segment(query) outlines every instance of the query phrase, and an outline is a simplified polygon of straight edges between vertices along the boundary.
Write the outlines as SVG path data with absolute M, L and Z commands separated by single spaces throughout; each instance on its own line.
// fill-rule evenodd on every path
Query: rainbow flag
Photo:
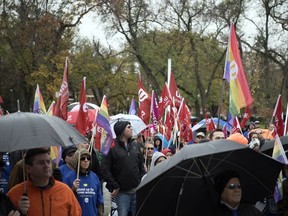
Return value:
M 39 85 L 37 83 L 37 88 L 36 88 L 34 100 L 33 111 L 35 113 L 45 114 L 46 112 L 45 104 L 44 103 L 41 92 L 40 91 Z
M 55 107 L 55 101 L 53 101 L 50 106 L 47 112 L 46 113 L 47 115 L 51 115 L 51 117 L 54 113 Z
M 110 124 L 110 117 L 108 113 L 108 105 L 107 100 L 105 95 L 104 94 L 102 101 L 99 111 L 96 118 L 96 122 L 98 125 L 99 126 L 103 128 L 101 138 L 101 146 L 100 151 L 105 155 L 107 155 L 113 141 L 113 137 Z
M 230 85 L 229 111 L 233 117 L 240 113 L 240 109 L 251 105 L 253 101 L 246 78 L 244 71 L 238 47 L 237 39 L 234 27 L 234 24 L 231 24 L 230 33 L 227 50 L 226 57 L 223 79 L 225 79 Z
M 288 164 L 288 161 L 284 150 L 280 139 L 278 135 L 278 133 L 275 138 L 274 148 L 273 149 L 272 158 L 284 164 Z M 274 198 L 276 203 L 283 199 L 283 188 L 282 183 L 284 179 L 283 180 L 283 175 L 282 171 L 280 171 L 275 188 L 274 193 Z

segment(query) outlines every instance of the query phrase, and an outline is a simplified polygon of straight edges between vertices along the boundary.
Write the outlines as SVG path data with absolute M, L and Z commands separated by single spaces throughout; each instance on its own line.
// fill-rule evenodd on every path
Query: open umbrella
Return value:
M 265 142 L 260 149 L 260 152 L 264 153 L 271 156 L 272 155 L 275 141 L 275 139 L 273 140 L 265 140 Z M 288 135 L 280 137 L 280 140 L 283 146 L 284 150 L 288 150 Z
M 206 119 L 202 119 L 202 120 L 192 127 L 192 131 L 196 131 L 200 129 L 206 128 Z M 220 119 L 219 122 L 219 126 L 221 130 L 227 123 L 226 121 L 225 121 Z M 218 122 L 218 118 L 213 118 L 213 121 L 216 126 L 217 126 Z
M 65 121 L 57 117 L 48 115 L 31 113 L 27 112 L 19 112 L 11 114 L 0 117 L 0 150 L 3 152 L 10 152 L 18 150 L 22 150 L 26 149 L 43 147 L 58 146 L 68 146 L 83 143 L 87 143 L 87 141 L 74 127 L 70 125 Z
M 149 172 L 137 189 L 137 216 L 152 215 L 179 215 L 183 216 L 188 215 L 214 215 L 211 211 L 217 204 L 219 197 L 214 188 L 214 178 L 221 172 L 225 170 L 236 170 L 240 175 L 242 188 L 242 199 L 248 202 L 253 203 L 273 194 L 277 178 L 281 169 L 285 166 L 268 156 L 255 151 L 235 142 L 227 140 L 217 140 L 219 141 L 208 142 L 204 144 L 190 145 L 186 146 L 176 154 L 169 159 L 161 163 Z
M 148 126 L 142 121 L 142 119 L 135 115 L 123 114 L 116 114 L 118 115 L 110 116 L 110 124 L 112 129 L 112 133 L 114 138 L 116 137 L 114 130 L 114 124 L 118 121 L 129 121 L 131 123 L 133 130 L 133 136 L 136 136 L 138 134 Z

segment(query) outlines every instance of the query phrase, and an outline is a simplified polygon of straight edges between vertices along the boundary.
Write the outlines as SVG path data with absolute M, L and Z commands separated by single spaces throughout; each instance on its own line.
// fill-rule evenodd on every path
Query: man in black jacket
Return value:
M 132 127 L 129 121 L 118 121 L 114 126 L 114 131 L 116 135 L 115 144 L 109 151 L 107 155 L 103 157 L 102 166 L 102 173 L 104 178 L 107 183 L 106 185 L 107 189 L 111 192 L 111 197 L 116 199 L 118 215 L 121 216 L 127 216 L 129 211 L 134 216 L 136 213 L 136 188 L 139 184 L 142 177 L 145 173 L 143 158 L 140 145 L 136 142 L 132 142 Z

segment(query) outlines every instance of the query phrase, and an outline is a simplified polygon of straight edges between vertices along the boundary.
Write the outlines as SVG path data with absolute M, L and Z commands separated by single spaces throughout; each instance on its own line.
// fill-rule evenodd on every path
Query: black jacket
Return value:
M 238 215 L 241 216 L 264 216 L 264 214 L 262 213 L 252 205 L 247 203 L 240 203 L 239 207 L 238 208 Z M 228 207 L 223 204 L 218 204 L 217 209 L 216 208 L 213 214 L 215 216 L 231 216 L 233 215 L 232 210 L 231 211 Z
M 143 175 L 145 174 L 145 171 L 143 161 L 143 157 L 139 143 L 135 142 L 131 142 L 131 139 L 128 143 L 128 151 L 125 147 L 124 142 L 116 138 L 115 141 L 115 146 L 110 149 L 108 154 L 102 158 L 102 172 L 104 179 L 107 183 L 106 185 L 107 189 L 111 192 L 115 189 L 120 188 L 120 192 L 125 192 L 137 187 L 139 184 Z
M 2 193 L 0 193 L 0 216 L 7 216 L 8 214 L 11 210 L 16 210 L 16 209 L 13 205 L 9 198 L 9 197 Z

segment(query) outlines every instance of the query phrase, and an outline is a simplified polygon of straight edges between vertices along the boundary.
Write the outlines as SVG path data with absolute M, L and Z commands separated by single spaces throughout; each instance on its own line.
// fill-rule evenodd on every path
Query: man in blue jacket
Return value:
M 139 184 L 143 175 L 145 174 L 144 164 L 143 161 L 143 157 L 139 143 L 131 141 L 132 135 L 132 127 L 129 121 L 118 121 L 114 126 L 114 131 L 116 135 L 115 144 L 109 151 L 107 155 L 103 157 L 102 166 L 102 171 L 104 178 L 107 183 L 106 185 L 107 189 L 111 192 L 111 197 L 116 199 L 117 209 L 119 216 L 127 216 L 129 211 L 134 216 L 136 213 L 136 188 Z

